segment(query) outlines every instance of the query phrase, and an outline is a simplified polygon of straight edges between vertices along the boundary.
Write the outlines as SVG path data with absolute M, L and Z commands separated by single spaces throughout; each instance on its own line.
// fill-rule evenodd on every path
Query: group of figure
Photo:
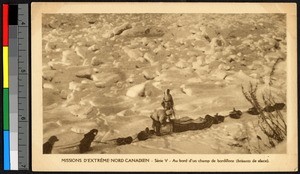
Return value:
M 158 109 L 153 112 L 150 116 L 152 120 L 152 131 L 148 127 L 142 131 L 137 134 L 137 139 L 141 141 L 141 140 L 145 140 L 149 138 L 153 135 L 161 136 L 161 127 L 167 124 L 173 125 L 175 117 L 174 107 L 174 103 L 172 95 L 170 93 L 170 89 L 165 89 L 161 105 L 164 109 Z M 86 133 L 83 138 L 78 145 L 80 153 L 85 153 L 91 149 L 91 144 L 95 138 L 98 133 L 98 129 L 93 129 Z M 60 140 L 55 136 L 51 136 L 46 143 L 43 144 L 43 153 L 48 154 L 52 153 L 53 146 L 56 142 Z M 272 106 L 266 106 L 262 111 L 268 112 L 272 112 L 275 110 L 280 110 L 285 107 L 285 103 L 277 103 Z M 129 137 L 121 138 L 116 139 L 116 144 L 119 145 L 131 144 L 134 140 L 130 135 Z M 233 107 L 233 111 L 229 112 L 229 117 L 237 119 L 241 117 L 242 113 L 240 110 L 236 110 Z M 223 122 L 225 117 L 223 116 L 219 116 L 217 113 L 214 117 L 208 116 L 214 119 L 214 124 L 218 124 L 219 122 Z M 247 112 L 253 115 L 258 115 L 259 113 L 256 108 L 250 108 Z
M 145 130 L 140 132 L 137 136 L 138 140 L 145 140 L 149 138 L 149 136 L 156 134 L 158 136 L 162 135 L 161 134 L 160 129 L 161 131 L 161 126 L 166 125 L 164 124 L 168 123 L 172 124 L 172 120 L 175 119 L 174 104 L 173 98 L 171 94 L 170 93 L 170 89 L 166 89 L 164 93 L 164 95 L 163 99 L 161 103 L 163 109 L 159 109 L 154 111 L 154 113 L 150 115 L 150 117 L 153 121 L 152 126 L 153 130 L 151 130 L 147 127 Z M 80 153 L 84 153 L 90 150 L 91 144 L 94 140 L 95 136 L 97 135 L 98 131 L 97 129 L 93 129 L 86 133 L 83 138 L 78 145 Z M 51 154 L 54 145 L 59 139 L 55 136 L 51 136 L 46 143 L 43 144 L 43 153 L 46 154 Z M 129 144 L 133 141 L 133 137 L 127 137 L 125 138 L 118 138 L 115 142 L 119 145 Z
M 150 117 L 152 120 L 152 128 L 154 129 L 150 130 L 147 126 L 146 129 L 142 131 L 137 134 L 137 139 L 140 141 L 146 140 L 152 136 L 154 135 L 161 136 L 161 126 L 163 126 L 168 123 L 171 124 L 173 124 L 173 120 L 175 119 L 174 104 L 173 98 L 171 94 L 170 93 L 170 89 L 166 89 L 164 92 L 163 101 L 162 99 L 161 105 L 163 108 L 164 109 L 159 109 L 154 111 L 150 116 Z
M 170 89 L 165 89 L 163 99 L 161 105 L 164 109 L 158 109 L 153 112 L 150 116 L 152 120 L 152 131 L 147 127 L 142 131 L 137 134 L 137 139 L 141 141 L 146 140 L 153 135 L 161 136 L 161 127 L 167 124 L 174 125 L 175 114 L 174 109 L 174 103 L 172 95 L 170 93 Z M 93 129 L 86 133 L 83 138 L 78 145 L 80 153 L 85 153 L 91 149 L 91 144 L 95 138 L 98 133 L 98 129 Z M 60 140 L 55 136 L 51 136 L 46 143 L 43 144 L 43 153 L 48 154 L 52 153 L 53 146 L 56 142 Z M 280 110 L 285 107 L 285 103 L 277 103 L 272 106 L 266 106 L 262 111 L 268 112 L 272 112 L 275 110 Z M 131 136 L 123 138 L 116 138 L 116 144 L 119 145 L 131 144 L 135 140 Z M 217 124 L 224 121 L 225 116 L 218 115 L 218 112 L 214 117 L 208 115 L 204 118 L 208 120 L 213 117 L 213 124 Z M 233 110 L 229 113 L 229 117 L 237 119 L 241 118 L 242 112 L 233 108 Z M 247 112 L 253 115 L 258 115 L 259 113 L 256 108 L 250 108 Z
M 154 111 L 150 116 L 153 122 L 152 124 L 152 128 L 155 130 L 155 134 L 158 136 L 162 135 L 161 134 L 160 129 L 161 131 L 161 126 L 165 125 L 167 123 L 173 124 L 172 123 L 175 118 L 174 105 L 173 97 L 170 93 L 170 89 L 166 89 L 164 93 L 164 96 L 162 101 L 161 104 L 163 108 L 164 109 L 159 109 Z
M 86 133 L 83 138 L 80 142 L 78 146 L 79 146 L 79 149 L 80 153 L 84 153 L 90 150 L 91 143 L 95 140 L 94 139 L 98 133 L 98 131 L 97 129 L 93 129 Z M 55 136 L 51 136 L 46 143 L 43 144 L 43 154 L 51 154 L 52 152 L 53 147 L 55 143 L 56 142 L 60 140 Z

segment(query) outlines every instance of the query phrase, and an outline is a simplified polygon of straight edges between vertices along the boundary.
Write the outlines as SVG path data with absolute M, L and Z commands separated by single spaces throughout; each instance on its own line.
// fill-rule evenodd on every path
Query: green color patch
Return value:
M 9 130 L 9 90 L 8 88 L 4 88 L 3 91 L 3 130 Z

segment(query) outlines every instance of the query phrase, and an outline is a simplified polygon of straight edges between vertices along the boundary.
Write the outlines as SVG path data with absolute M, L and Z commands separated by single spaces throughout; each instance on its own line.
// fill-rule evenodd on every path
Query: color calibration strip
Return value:
M 9 5 L 9 66 L 9 113 L 10 119 L 9 117 L 10 143 L 10 170 L 18 170 L 18 24 L 18 5 Z
M 10 142 L 9 121 L 9 65 L 8 67 L 9 61 L 9 53 L 8 49 L 9 43 L 9 5 L 7 4 L 3 4 L 3 33 L 3 140 L 4 138 L 3 145 L 4 149 L 3 150 L 4 159 L 4 164 L 3 166 L 4 170 L 10 170 Z
M 14 5 L 3 4 L 2 9 L 3 7 L 3 140 L 4 170 L 29 170 L 29 76 L 28 71 L 29 73 L 28 30 L 28 4 L 22 4 Z
M 29 17 L 28 4 L 18 4 L 18 19 L 18 50 L 15 51 L 18 52 L 18 61 L 17 66 L 18 64 L 17 70 L 16 68 L 18 79 L 18 103 L 16 104 L 18 109 L 18 168 L 20 170 L 29 170 L 29 151 L 30 147 L 29 136 L 29 129 L 30 113 L 29 115 L 30 108 L 29 89 L 30 89 L 29 74 L 30 70 L 29 69 Z

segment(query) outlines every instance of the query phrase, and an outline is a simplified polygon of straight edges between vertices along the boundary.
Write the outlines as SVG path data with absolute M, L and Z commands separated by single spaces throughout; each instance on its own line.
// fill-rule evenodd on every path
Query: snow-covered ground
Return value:
M 233 107 L 244 111 L 252 107 L 244 97 L 241 91 L 241 85 L 247 85 L 251 82 L 258 83 L 260 92 L 264 89 L 271 89 L 276 101 L 286 103 L 286 39 L 285 16 L 280 14 L 102 14 L 43 14 L 43 103 L 44 141 L 54 134 L 60 139 L 54 146 L 67 146 L 80 141 L 85 133 L 94 128 L 99 130 L 93 149 L 90 153 L 195 153 L 204 154 L 263 153 L 267 152 L 276 153 L 285 153 L 286 140 L 280 144 L 280 148 L 270 150 L 267 138 L 259 129 L 257 117 L 244 113 L 240 119 L 226 118 L 224 123 L 214 125 L 210 128 L 196 131 L 190 131 L 157 137 L 153 137 L 149 140 L 122 146 L 106 145 L 97 142 L 115 138 L 135 135 L 147 127 L 151 127 L 150 113 L 159 108 L 165 89 L 169 88 L 174 99 L 176 114 L 177 118 L 187 116 L 193 118 L 203 117 L 207 114 L 213 115 L 217 113 L 227 116 Z M 53 153 L 78 153 L 75 148 L 64 149 L 54 148 Z M 273 66 L 278 59 L 282 60 Z

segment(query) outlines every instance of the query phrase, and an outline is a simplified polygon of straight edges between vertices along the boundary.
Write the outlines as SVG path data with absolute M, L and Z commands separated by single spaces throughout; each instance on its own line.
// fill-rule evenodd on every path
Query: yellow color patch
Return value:
M 9 80 L 9 66 L 8 62 L 9 64 L 8 52 L 8 48 L 9 47 L 5 46 L 3 48 L 3 88 L 8 88 L 9 84 L 8 86 L 9 82 L 8 82 Z

